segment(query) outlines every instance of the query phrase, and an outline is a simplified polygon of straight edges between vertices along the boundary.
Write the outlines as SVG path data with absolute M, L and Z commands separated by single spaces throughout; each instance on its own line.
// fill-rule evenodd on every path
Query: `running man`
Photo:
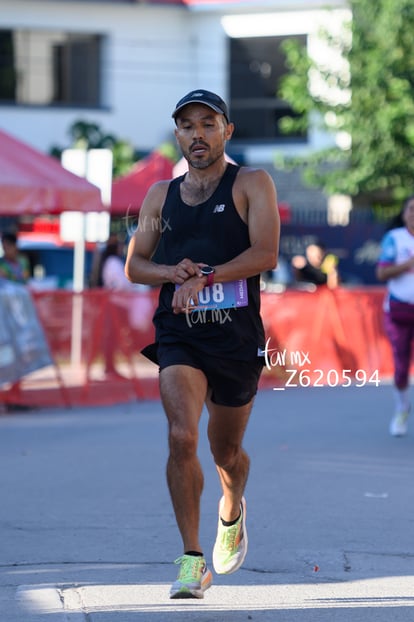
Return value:
M 200 416 L 205 403 L 209 414 L 208 439 L 222 489 L 219 505 L 218 531 L 212 557 L 214 570 L 219 574 L 235 572 L 242 564 L 247 553 L 246 508 L 244 493 L 249 471 L 249 458 L 242 444 L 264 362 L 265 337 L 260 312 L 260 274 L 277 266 L 280 225 L 275 185 L 267 171 L 229 164 L 225 157 L 225 147 L 234 131 L 226 103 L 217 94 L 204 90 L 195 90 L 184 96 L 177 104 L 172 114 L 176 125 L 175 137 L 188 164 L 189 172 L 175 179 L 156 183 L 149 190 L 140 211 L 138 228 L 129 246 L 125 273 L 132 282 L 160 286 L 159 304 L 154 316 L 156 342 L 144 350 L 145 354 L 159 365 L 160 392 L 169 427 L 169 453 L 167 465 L 167 480 L 176 519 L 183 543 L 183 553 L 175 562 L 180 565 L 178 577 L 170 589 L 170 598 L 202 598 L 212 579 L 199 538 L 200 500 L 203 488 L 203 475 L 197 455 Z M 157 248 L 157 263 L 152 259 Z

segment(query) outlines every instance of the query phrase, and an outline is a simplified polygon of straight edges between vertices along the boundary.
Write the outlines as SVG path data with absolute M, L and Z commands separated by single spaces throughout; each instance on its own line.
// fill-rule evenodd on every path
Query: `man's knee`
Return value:
M 198 432 L 175 425 L 171 425 L 169 431 L 169 437 L 168 435 L 169 443 L 170 455 L 177 459 L 186 459 L 192 457 L 197 452 L 198 436 Z
M 221 444 L 217 445 L 211 444 L 211 450 L 215 464 L 219 467 L 225 470 L 231 470 L 237 462 L 242 451 L 241 447 L 233 444 L 227 444 L 225 445 Z

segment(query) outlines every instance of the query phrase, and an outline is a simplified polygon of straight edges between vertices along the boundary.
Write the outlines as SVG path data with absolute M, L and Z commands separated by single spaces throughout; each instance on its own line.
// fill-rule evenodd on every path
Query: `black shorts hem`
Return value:
M 179 343 L 162 343 L 160 344 L 152 344 L 142 351 L 151 360 L 158 363 L 160 372 L 168 367 L 175 365 L 185 365 L 202 371 L 207 379 L 210 399 L 215 404 L 230 407 L 242 407 L 249 403 L 257 393 L 260 376 L 263 369 L 264 361 L 263 357 L 253 357 L 250 361 L 222 358 L 206 354 L 187 344 Z

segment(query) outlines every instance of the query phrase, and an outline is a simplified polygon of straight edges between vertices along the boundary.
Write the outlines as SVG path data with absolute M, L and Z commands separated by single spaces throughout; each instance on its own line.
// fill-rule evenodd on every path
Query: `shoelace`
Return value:
M 181 564 L 178 580 L 184 582 L 189 582 L 192 580 L 199 580 L 200 578 L 199 574 L 202 569 L 204 562 L 203 558 L 187 555 L 189 556 L 184 555 L 175 560 L 174 564 Z
M 221 548 L 229 552 L 233 552 L 236 547 L 236 541 L 237 537 L 241 531 L 241 527 L 242 523 L 241 518 L 236 524 L 229 527 L 223 527 L 222 532 L 221 544 Z

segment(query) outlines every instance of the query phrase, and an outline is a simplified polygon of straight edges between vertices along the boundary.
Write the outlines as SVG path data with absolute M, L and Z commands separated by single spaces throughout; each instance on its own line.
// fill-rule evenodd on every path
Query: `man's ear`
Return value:
M 226 140 L 230 140 L 234 131 L 234 124 L 231 122 L 227 124 L 226 129 Z

